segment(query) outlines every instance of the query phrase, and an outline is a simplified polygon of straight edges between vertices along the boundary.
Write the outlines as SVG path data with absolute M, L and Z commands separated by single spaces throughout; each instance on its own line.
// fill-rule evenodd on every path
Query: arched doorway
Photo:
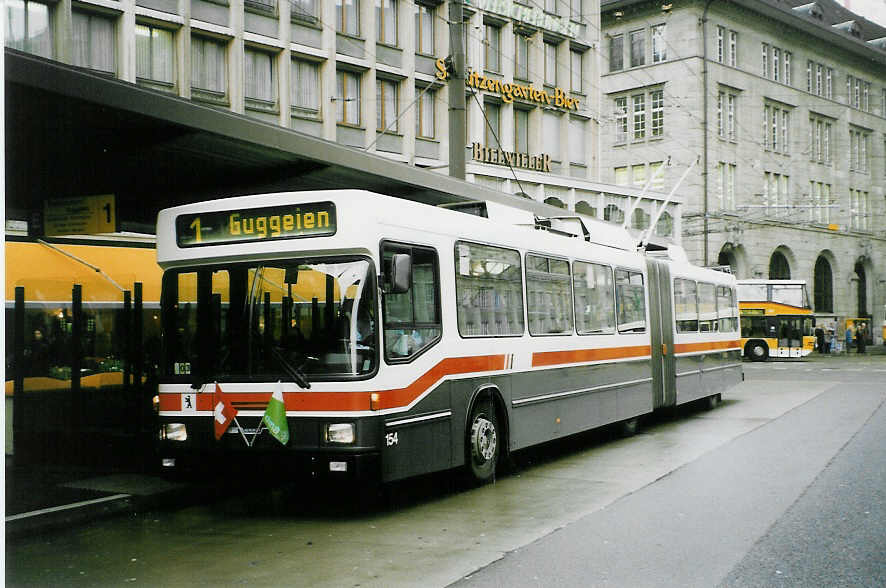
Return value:
M 770 258 L 769 271 L 769 279 L 791 279 L 791 270 L 787 259 L 781 251 L 775 251 Z
M 856 262 L 854 270 L 858 278 L 857 306 L 858 310 L 857 316 L 862 317 L 869 316 L 867 304 L 867 284 L 866 273 L 863 262 L 860 260 Z
M 554 197 L 549 197 L 545 199 L 544 203 L 553 206 L 563 209 L 567 208 L 566 204 L 558 198 Z
M 813 295 L 815 312 L 833 312 L 833 274 L 830 262 L 823 256 L 819 256 L 815 264 L 814 271 L 814 288 Z

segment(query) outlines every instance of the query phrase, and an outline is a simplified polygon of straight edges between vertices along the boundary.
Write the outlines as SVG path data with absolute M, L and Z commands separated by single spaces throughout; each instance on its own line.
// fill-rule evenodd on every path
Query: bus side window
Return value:
M 391 265 L 394 254 L 408 254 L 412 261 L 411 284 L 406 292 L 385 292 L 383 296 L 385 359 L 391 362 L 407 361 L 413 358 L 438 341 L 442 332 L 440 305 L 439 265 L 436 251 L 429 248 L 385 242 L 382 249 L 382 266 L 386 272 Z

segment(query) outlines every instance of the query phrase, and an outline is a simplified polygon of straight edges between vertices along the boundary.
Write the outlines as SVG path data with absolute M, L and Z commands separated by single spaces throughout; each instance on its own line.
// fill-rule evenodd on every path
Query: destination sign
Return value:
M 333 202 L 318 202 L 224 211 L 179 215 L 174 222 L 178 247 L 186 247 L 269 240 L 276 240 L 334 235 L 337 227 L 335 206 Z

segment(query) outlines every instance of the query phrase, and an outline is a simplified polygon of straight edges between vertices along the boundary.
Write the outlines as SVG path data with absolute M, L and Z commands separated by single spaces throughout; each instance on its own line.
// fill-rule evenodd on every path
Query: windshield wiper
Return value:
M 318 359 L 307 355 L 304 360 L 297 367 L 289 362 L 278 347 L 272 346 L 270 348 L 272 353 L 286 374 L 299 386 L 304 389 L 310 389 L 311 385 L 305 374 L 301 369 L 309 359 L 316 361 Z

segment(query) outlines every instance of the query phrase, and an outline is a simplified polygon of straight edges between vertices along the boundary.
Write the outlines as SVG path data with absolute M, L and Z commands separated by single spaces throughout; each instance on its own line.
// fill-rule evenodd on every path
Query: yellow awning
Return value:
M 83 302 L 107 302 L 122 303 L 123 295 L 121 288 L 132 291 L 134 282 L 143 283 L 143 302 L 159 303 L 160 297 L 162 272 L 156 261 L 156 250 L 151 248 L 87 245 L 52 244 L 57 248 L 100 269 L 99 272 L 51 247 L 39 243 L 21 242 L 6 242 L 6 301 L 14 301 L 16 286 L 24 286 L 26 302 L 70 302 L 73 284 L 82 284 Z

